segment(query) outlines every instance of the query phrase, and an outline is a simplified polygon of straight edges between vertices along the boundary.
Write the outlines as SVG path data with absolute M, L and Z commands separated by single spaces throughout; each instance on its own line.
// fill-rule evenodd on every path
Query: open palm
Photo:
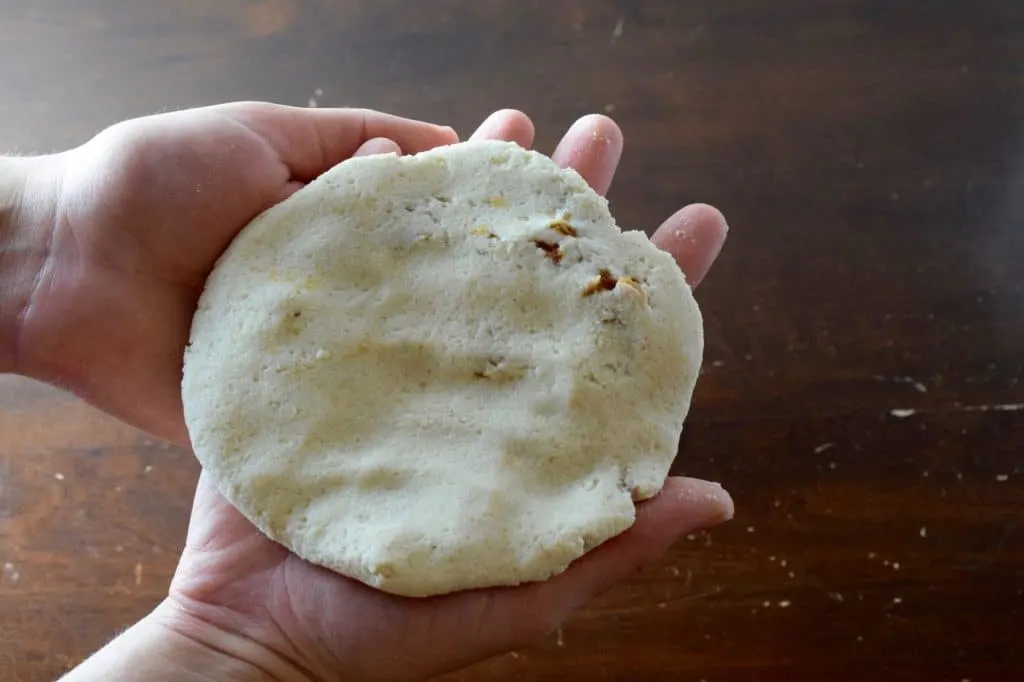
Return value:
M 277 203 L 332 166 L 352 155 L 396 151 L 411 153 L 456 140 L 449 129 L 365 111 L 300 109 L 244 102 L 133 120 L 113 127 L 64 156 L 51 250 L 21 327 L 19 371 L 65 387 L 125 421 L 182 444 L 188 444 L 180 400 L 181 361 L 196 303 L 210 269 L 238 231 L 259 213 Z M 421 679 L 530 642 L 553 629 L 578 606 L 658 557 L 682 533 L 720 523 L 732 515 L 731 499 L 716 485 L 691 479 L 670 478 L 661 494 L 639 506 L 636 525 L 548 581 L 512 588 L 477 590 L 419 600 L 390 596 L 305 562 L 262 535 L 228 504 L 204 474 L 197 489 L 187 543 L 163 611 L 173 628 L 200 641 L 211 629 L 253 643 L 300 679 Z M 726 227 L 719 212 L 696 204 L 679 210 L 655 232 L 654 242 L 674 255 L 693 285 L 704 276 L 723 243 Z M 559 164 L 575 168 L 600 193 L 608 190 L 623 147 L 620 130 L 607 117 L 589 116 L 573 125 L 552 155 Z M 534 126 L 522 113 L 505 111 L 488 118 L 473 136 L 532 144 Z
M 425 599 L 410 599 L 388 595 L 309 564 L 264 537 L 228 504 L 204 474 L 198 489 L 186 548 L 170 593 L 184 615 L 182 628 L 191 617 L 233 633 L 245 627 L 247 634 L 305 675 L 321 679 L 337 678 L 342 672 L 351 679 L 418 679 L 453 669 L 497 653 L 528 644 L 557 627 L 574 609 L 660 555 L 680 533 L 719 523 L 731 515 L 731 503 L 720 487 L 697 480 L 673 478 L 655 499 L 641 505 L 634 528 L 580 560 L 565 573 L 546 582 L 511 588 L 476 590 Z M 691 206 L 674 215 L 658 230 L 654 241 L 674 254 L 694 284 L 706 273 L 724 238 L 725 224 L 718 212 L 706 206 Z M 621 132 L 607 117 L 586 117 L 569 130 L 553 156 L 557 162 L 574 167 L 602 194 L 610 185 L 622 146 Z M 507 139 L 529 147 L 533 136 L 532 123 L 519 112 L 499 112 L 483 124 L 474 136 Z M 373 151 L 387 151 L 386 142 Z

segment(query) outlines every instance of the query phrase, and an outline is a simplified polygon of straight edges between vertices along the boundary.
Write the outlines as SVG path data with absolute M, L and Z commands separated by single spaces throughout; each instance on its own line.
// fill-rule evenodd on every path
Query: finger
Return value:
M 546 581 L 510 588 L 474 591 L 451 595 L 440 599 L 459 603 L 448 606 L 462 613 L 479 612 L 479 618 L 470 620 L 478 627 L 477 641 L 484 654 L 490 655 L 512 648 L 532 644 L 533 640 L 551 631 L 579 606 L 611 587 L 629 578 L 638 570 L 659 558 L 680 535 L 717 525 L 732 518 L 734 506 L 730 495 L 718 484 L 695 479 L 671 477 L 657 496 L 637 506 L 637 518 L 630 529 L 574 562 L 565 572 Z
M 356 157 L 383 154 L 401 154 L 401 150 L 398 144 L 392 140 L 385 138 L 373 138 L 363 143 L 352 156 Z
M 718 210 L 705 204 L 692 204 L 681 209 L 671 216 L 656 230 L 651 239 L 655 245 L 673 255 L 684 273 L 691 287 L 696 287 L 706 275 L 724 245 L 728 231 L 728 226 L 724 217 Z
M 233 103 L 214 107 L 221 114 L 232 118 L 264 138 L 274 149 L 291 171 L 293 180 L 309 181 L 345 159 L 351 157 L 364 142 L 374 138 L 387 138 L 394 141 L 403 153 L 410 154 L 456 142 L 459 138 L 453 129 L 366 109 L 330 108 L 305 108 L 263 103 Z
M 535 598 L 537 605 L 548 604 L 555 609 L 555 617 L 558 621 L 589 600 L 629 577 L 661 556 L 681 535 L 715 526 L 731 519 L 734 512 L 734 504 L 730 496 L 719 484 L 697 479 L 670 477 L 661 492 L 652 499 L 637 506 L 637 519 L 630 529 L 577 561 L 564 573 L 545 583 L 537 584 Z
M 610 118 L 600 115 L 589 115 L 581 118 L 574 123 L 562 138 L 552 155 L 552 159 L 561 167 L 571 167 L 579 173 L 595 191 L 602 195 L 606 194 L 611 185 L 615 171 L 621 157 L 623 146 L 623 136 L 617 124 Z
M 518 110 L 506 109 L 495 112 L 489 116 L 484 121 L 471 136 L 469 140 L 503 140 L 513 142 L 525 148 L 529 148 L 533 143 L 535 132 L 534 125 L 528 116 Z

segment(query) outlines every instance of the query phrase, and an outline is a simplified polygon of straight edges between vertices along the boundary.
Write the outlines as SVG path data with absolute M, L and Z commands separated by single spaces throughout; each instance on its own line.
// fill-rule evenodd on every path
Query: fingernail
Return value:
M 732 519 L 735 512 L 735 508 L 733 500 L 729 493 L 717 482 L 698 480 L 693 480 L 690 485 L 679 492 L 680 499 L 689 502 L 696 503 L 697 509 L 693 520 L 697 529 L 707 529 L 724 523 Z
M 387 138 L 372 138 L 362 144 L 352 156 L 368 156 L 392 153 L 401 154 L 401 150 L 397 143 Z

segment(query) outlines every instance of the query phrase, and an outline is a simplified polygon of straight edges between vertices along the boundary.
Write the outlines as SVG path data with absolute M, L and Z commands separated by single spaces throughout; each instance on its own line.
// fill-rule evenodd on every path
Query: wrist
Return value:
M 19 344 L 21 321 L 31 302 L 32 295 L 47 257 L 54 225 L 55 206 L 59 183 L 54 156 L 21 158 L 0 156 L 0 373 L 19 371 L 21 350 Z
M 61 682 L 91 682 L 95 680 L 114 682 L 143 679 L 155 682 L 309 682 L 310 678 L 281 657 L 249 639 L 220 629 L 186 614 L 169 600 L 162 603 L 151 613 L 68 674 Z

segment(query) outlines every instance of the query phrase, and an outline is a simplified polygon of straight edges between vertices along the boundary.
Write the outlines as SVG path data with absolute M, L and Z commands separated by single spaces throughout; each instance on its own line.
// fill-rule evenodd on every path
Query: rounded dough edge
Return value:
M 400 571 L 387 575 L 369 569 L 367 564 L 323 552 L 324 540 L 311 541 L 287 530 L 287 522 L 260 514 L 260 502 L 237 473 L 245 459 L 223 457 L 238 434 L 218 432 L 215 421 L 240 408 L 222 391 L 211 390 L 211 371 L 216 384 L 217 363 L 254 355 L 238 351 L 236 335 L 226 333 L 225 322 L 218 314 L 226 303 L 235 304 L 240 291 L 261 292 L 260 272 L 252 267 L 265 261 L 269 246 L 284 233 L 301 236 L 302 228 L 292 218 L 313 216 L 334 198 L 354 190 L 345 182 L 354 176 L 382 184 L 400 168 L 417 174 L 416 166 L 442 157 L 455 164 L 472 144 L 484 153 L 527 157 L 577 192 L 578 203 L 595 212 L 594 227 L 608 248 L 599 257 L 642 257 L 651 264 L 652 290 L 660 294 L 660 332 L 682 346 L 681 356 L 674 358 L 681 381 L 669 398 L 665 429 L 673 435 L 676 443 L 691 400 L 703 351 L 702 320 L 687 283 L 671 257 L 656 249 L 642 233 L 620 233 L 602 198 L 593 193 L 575 172 L 555 169 L 549 159 L 507 143 L 464 143 L 410 157 L 369 157 L 343 162 L 283 203 L 266 211 L 241 232 L 219 261 L 204 290 L 194 323 L 183 375 L 183 402 L 196 454 L 227 498 L 264 533 L 307 559 L 389 592 L 418 597 L 474 587 L 515 584 L 547 578 L 564 570 L 571 561 L 631 526 L 635 514 L 631 501 L 627 509 L 613 495 L 603 500 L 616 508 L 612 519 L 606 519 L 592 546 L 570 542 L 545 560 L 534 558 L 520 566 L 492 566 L 477 556 L 474 561 L 488 570 L 471 575 L 457 568 L 438 572 Z M 669 450 L 636 458 L 637 469 L 644 469 L 642 485 L 636 487 L 634 497 L 638 500 L 653 496 L 661 487 L 675 454 L 675 445 Z M 242 434 L 241 444 L 252 440 L 254 434 Z M 234 276 L 241 272 L 241 284 Z

